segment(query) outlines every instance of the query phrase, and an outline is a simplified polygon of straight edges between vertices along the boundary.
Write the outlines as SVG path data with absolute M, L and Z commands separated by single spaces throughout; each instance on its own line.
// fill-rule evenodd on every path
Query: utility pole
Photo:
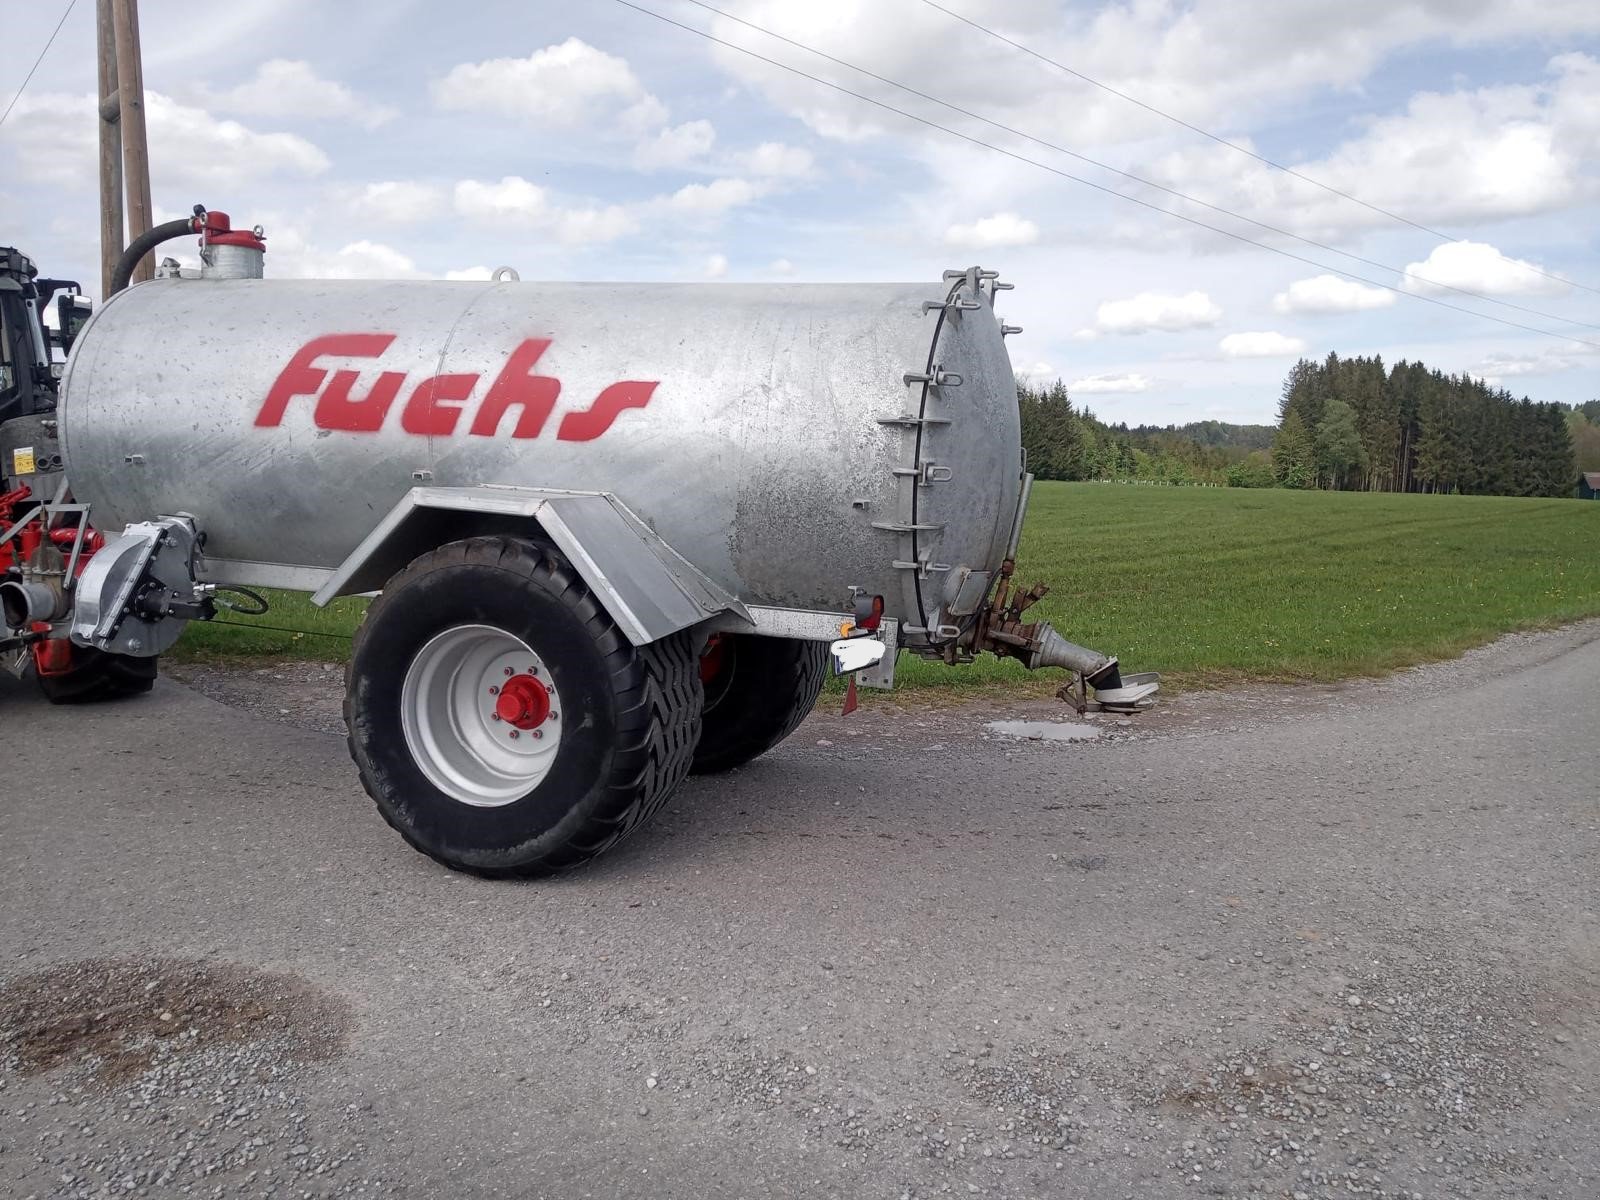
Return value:
M 120 101 L 112 0 L 97 0 L 98 113 L 101 289 L 99 294 L 103 299 L 109 295 L 115 266 L 124 246 L 122 147 L 120 121 Z
M 130 242 L 152 228 L 153 221 L 144 102 L 144 93 L 136 0 L 111 0 L 119 100 L 123 174 L 127 198 L 128 238 Z M 153 278 L 152 255 L 147 255 L 133 272 L 132 283 Z

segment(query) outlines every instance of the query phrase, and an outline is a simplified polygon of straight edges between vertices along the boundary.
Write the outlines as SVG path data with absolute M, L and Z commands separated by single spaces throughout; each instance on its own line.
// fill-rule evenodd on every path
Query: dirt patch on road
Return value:
M 349 1005 L 295 976 L 266 972 L 235 963 L 214 963 L 177 959 L 91 959 L 69 963 L 18 978 L 0 988 L 0 1032 L 7 1054 L 24 1073 L 40 1073 L 71 1062 L 88 1061 L 97 1080 L 112 1087 L 144 1072 L 160 1050 L 195 1049 L 217 1043 L 276 1042 L 285 1056 L 302 1061 L 326 1061 L 342 1052 L 352 1024 Z
M 345 688 L 343 667 L 337 663 L 290 660 L 267 662 L 251 659 L 163 664 L 163 673 L 214 701 L 270 721 L 342 737 L 345 733 L 342 708 Z

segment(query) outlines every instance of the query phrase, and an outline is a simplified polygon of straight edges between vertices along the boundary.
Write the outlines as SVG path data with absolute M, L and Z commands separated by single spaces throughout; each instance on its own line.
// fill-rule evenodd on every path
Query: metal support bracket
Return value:
M 928 461 L 923 463 L 920 468 L 914 467 L 897 467 L 890 470 L 895 477 L 915 478 L 920 486 L 929 486 L 935 483 L 950 482 L 953 478 L 953 470 Z
M 931 628 L 915 625 L 907 624 L 900 627 L 905 632 L 927 634 L 932 642 L 953 642 L 961 636 L 962 632 L 961 627 L 950 624 L 938 624 Z
M 939 387 L 961 387 L 964 381 L 960 374 L 946 371 L 941 367 L 935 366 L 931 373 L 906 372 L 902 377 L 907 386 L 919 383 L 924 383 Z
M 895 569 L 899 570 L 916 571 L 920 579 L 926 579 L 935 573 L 948 573 L 953 567 L 949 564 L 931 562 L 925 551 L 918 561 L 894 560 L 891 565 Z
M 936 532 L 941 530 L 946 526 L 942 523 L 904 523 L 894 522 L 876 521 L 871 523 L 872 528 L 898 533 L 925 532 Z

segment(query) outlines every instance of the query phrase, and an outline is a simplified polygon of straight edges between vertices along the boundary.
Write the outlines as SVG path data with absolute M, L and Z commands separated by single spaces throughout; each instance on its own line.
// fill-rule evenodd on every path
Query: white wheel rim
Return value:
M 556 758 L 564 716 L 560 697 L 545 663 L 525 642 L 501 629 L 486 625 L 461 625 L 440 632 L 419 651 L 408 668 L 402 685 L 401 716 L 405 741 L 414 761 L 433 785 L 459 802 L 478 807 L 497 807 L 519 800 L 544 780 Z

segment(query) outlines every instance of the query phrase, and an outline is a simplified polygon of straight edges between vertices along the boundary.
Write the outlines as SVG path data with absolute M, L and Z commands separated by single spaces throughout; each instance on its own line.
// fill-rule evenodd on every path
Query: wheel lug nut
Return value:
M 513 669 L 509 667 L 504 669 L 504 674 L 506 677 L 510 677 L 514 675 Z
M 500 689 L 496 686 L 491 686 L 487 689 L 490 695 L 497 695 Z
M 528 674 L 533 675 L 538 675 L 538 666 L 528 666 Z
M 502 719 L 498 712 L 491 714 L 492 720 L 499 723 Z
M 510 730 L 510 736 L 512 739 L 516 739 L 520 737 L 520 733 L 517 729 Z
M 536 739 L 542 739 L 542 731 L 534 730 L 531 735 Z

